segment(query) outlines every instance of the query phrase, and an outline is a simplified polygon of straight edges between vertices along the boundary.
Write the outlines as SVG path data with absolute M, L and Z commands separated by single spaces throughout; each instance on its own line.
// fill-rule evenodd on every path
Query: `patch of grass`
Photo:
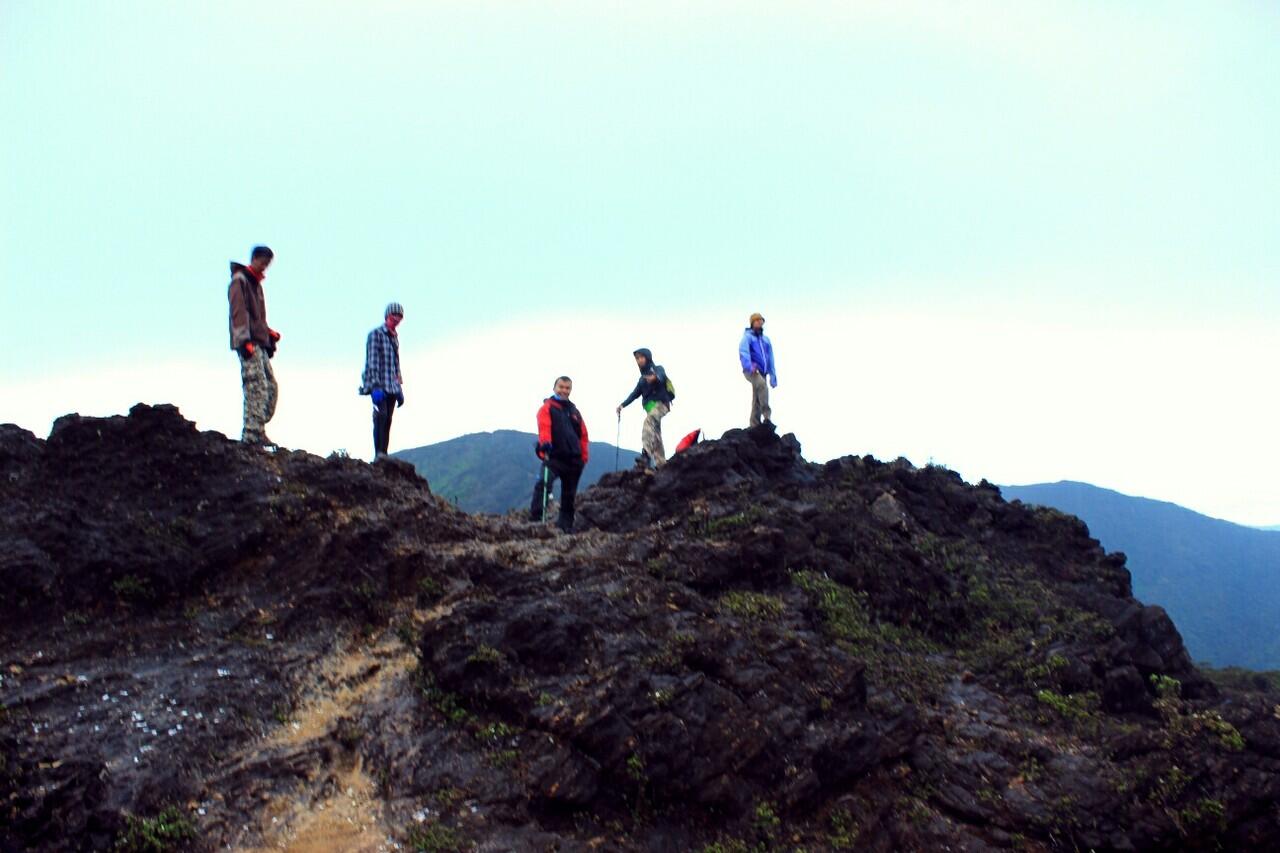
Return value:
M 493 647 L 486 644 L 480 644 L 467 658 L 467 663 L 486 664 L 484 665 L 500 663 L 504 658 L 503 653 Z
M 836 639 L 858 648 L 874 643 L 878 639 L 866 610 L 867 595 L 854 591 L 825 576 L 809 571 L 797 571 L 792 574 L 793 581 L 812 597 L 822 617 L 824 630 Z
M 1174 738 L 1191 739 L 1201 736 L 1212 737 L 1221 748 L 1231 752 L 1239 752 L 1246 746 L 1243 737 L 1233 724 L 1223 718 L 1219 712 L 1210 710 L 1202 711 L 1191 711 L 1185 701 L 1179 698 L 1181 686 L 1177 679 L 1161 675 L 1151 675 L 1150 679 L 1159 697 L 1154 704 L 1166 727 L 1166 743 L 1171 744 Z
M 773 804 L 767 801 L 758 802 L 753 810 L 752 825 L 754 830 L 767 841 L 772 842 L 776 837 L 781 825 L 781 821 L 774 809 Z
M 701 853 L 765 853 L 767 847 L 762 843 L 753 844 L 737 838 L 727 838 L 708 844 L 702 848 Z
M 846 809 L 836 808 L 830 814 L 828 820 L 830 828 L 826 839 L 830 848 L 834 850 L 855 850 L 860 831 L 855 820 Z
M 464 793 L 459 789 L 452 786 L 446 786 L 436 790 L 433 795 L 435 800 L 442 809 L 448 809 L 462 799 Z
M 793 583 L 809 594 L 822 617 L 824 630 L 834 638 L 847 644 L 851 649 L 863 651 L 886 645 L 905 651 L 921 653 L 936 653 L 938 649 L 915 631 L 874 620 L 868 612 L 866 594 L 849 588 L 823 575 L 810 571 L 792 571 Z
M 117 839 L 113 849 L 122 853 L 164 853 L 179 849 L 180 843 L 195 839 L 195 827 L 177 807 L 171 806 L 166 808 L 153 818 L 126 817 L 126 828 Z
M 1179 698 L 1181 691 L 1181 684 L 1179 680 L 1166 675 L 1152 674 L 1149 679 L 1156 693 L 1159 698 Z
M 696 639 L 692 634 L 681 632 L 675 632 L 668 636 L 661 647 L 655 652 L 645 657 L 642 662 L 648 667 L 655 669 L 676 669 L 682 665 L 685 653 L 695 644 Z
M 520 730 L 505 723 L 499 721 L 480 728 L 475 735 L 476 739 L 484 743 L 495 744 L 517 735 Z
M 424 604 L 430 604 L 440 599 L 444 593 L 444 588 L 440 582 L 429 576 L 424 576 L 417 581 L 417 593 L 419 601 Z
M 115 580 L 112 584 L 112 590 L 121 602 L 131 606 L 150 603 L 155 600 L 155 594 L 149 579 L 130 574 L 126 574 Z
M 920 633 L 910 628 L 884 623 L 874 619 L 869 612 L 867 596 L 821 574 L 810 571 L 792 571 L 791 576 L 794 583 L 808 594 L 810 601 L 820 616 L 822 630 L 848 652 L 858 657 L 866 664 L 868 674 L 875 682 L 890 685 L 897 694 L 914 702 L 926 701 L 937 696 L 945 682 L 945 667 L 928 656 L 938 654 L 939 648 Z
M 430 673 L 423 671 L 421 678 L 421 692 L 425 699 L 450 722 L 456 725 L 466 725 L 473 717 L 471 712 L 467 709 L 458 695 L 439 687 Z
M 1086 720 L 1093 716 L 1100 706 L 1100 700 L 1098 694 L 1092 691 L 1063 695 L 1051 690 L 1041 689 L 1036 694 L 1037 701 L 1055 712 L 1062 718 L 1073 722 Z
M 63 617 L 63 624 L 69 627 L 82 627 L 88 624 L 90 620 L 88 614 L 78 610 L 68 610 Z
M 763 517 L 764 513 L 760 508 L 753 506 L 742 512 L 707 520 L 703 528 L 703 534 L 709 538 L 718 538 L 727 536 L 737 531 L 753 526 Z
M 486 754 L 484 760 L 489 766 L 500 769 L 507 768 L 514 766 L 517 761 L 519 753 L 516 749 L 508 749 L 490 752 Z
M 771 621 L 776 619 L 783 613 L 784 605 L 779 597 L 756 592 L 735 590 L 726 593 L 720 597 L 720 605 L 731 613 L 740 618 L 756 621 Z
M 1068 665 L 1068 660 L 1060 654 L 1053 654 L 1046 661 L 1030 665 L 1024 671 L 1024 679 L 1030 687 L 1037 687 L 1044 683 L 1052 680 L 1054 674 Z
M 1156 803 L 1169 804 L 1178 799 L 1193 778 L 1179 767 L 1175 765 L 1170 768 L 1168 772 L 1159 777 L 1148 795 L 1148 800 Z
M 1220 800 L 1209 798 L 1202 798 L 1192 805 L 1181 809 L 1178 814 L 1180 828 L 1185 835 L 1218 834 L 1226 830 L 1227 824 L 1224 805 Z
M 422 853 L 454 853 L 472 848 L 472 845 L 460 838 L 455 830 L 440 823 L 432 823 L 411 828 L 408 832 L 406 838 L 406 843 L 410 849 Z
M 658 557 L 648 559 L 645 563 L 645 569 L 648 574 L 657 579 L 662 580 L 671 580 L 674 576 L 670 555 L 664 554 Z

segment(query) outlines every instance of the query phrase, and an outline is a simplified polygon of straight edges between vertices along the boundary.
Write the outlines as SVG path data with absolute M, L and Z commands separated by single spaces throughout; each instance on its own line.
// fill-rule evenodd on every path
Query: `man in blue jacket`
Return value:
M 760 313 L 753 313 L 742 337 L 739 348 L 740 363 L 744 376 L 752 386 L 752 402 L 748 426 L 755 426 L 763 422 L 771 422 L 771 409 L 769 403 L 769 388 L 777 386 L 776 366 L 770 339 L 763 334 L 764 318 Z

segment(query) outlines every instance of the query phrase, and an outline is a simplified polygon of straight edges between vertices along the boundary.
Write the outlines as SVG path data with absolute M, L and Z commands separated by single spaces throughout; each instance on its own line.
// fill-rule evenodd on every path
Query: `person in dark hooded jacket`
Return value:
M 642 428 L 642 459 L 646 459 L 646 467 L 650 461 L 655 468 L 662 466 L 666 462 L 661 431 L 661 420 L 670 410 L 672 398 L 669 392 L 666 372 L 662 366 L 654 364 L 651 351 L 645 347 L 632 352 L 640 372 L 640 377 L 633 391 L 615 410 L 620 417 L 621 410 L 639 397 L 646 412 Z
M 561 480 L 561 497 L 558 527 L 565 532 L 571 532 L 574 525 L 576 492 L 581 475 L 589 457 L 589 440 L 587 428 L 579 411 L 569 399 L 572 389 L 572 380 L 566 376 L 559 376 L 555 381 L 552 396 L 545 399 L 537 414 L 538 434 L 537 454 L 543 463 L 539 478 L 535 484 L 531 502 L 531 519 L 536 522 L 543 521 L 544 505 L 557 478 Z
M 250 265 L 231 262 L 231 280 L 228 291 L 230 346 L 239 355 L 244 399 L 242 442 L 260 447 L 273 445 L 265 433 L 265 425 L 273 418 L 278 395 L 278 388 L 269 360 L 273 356 L 281 335 L 267 325 L 265 301 L 262 284 L 267 269 L 274 257 L 272 250 L 265 246 L 257 246 L 252 249 Z

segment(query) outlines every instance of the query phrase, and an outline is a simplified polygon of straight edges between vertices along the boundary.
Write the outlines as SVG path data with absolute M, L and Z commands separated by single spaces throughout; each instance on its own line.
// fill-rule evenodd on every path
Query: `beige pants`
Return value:
M 252 356 L 246 357 L 240 353 L 242 385 L 244 397 L 242 441 L 262 441 L 265 437 L 265 426 L 273 417 L 277 402 L 278 388 L 267 354 L 261 347 L 256 347 Z
M 666 404 L 658 403 L 646 415 L 642 428 L 642 449 L 648 453 L 656 468 L 665 464 L 665 454 L 661 432 L 661 419 L 669 412 L 669 408 Z
M 749 420 L 749 426 L 759 425 L 762 419 L 766 422 L 771 421 L 771 409 L 769 403 L 769 392 L 768 377 L 758 372 L 744 372 L 744 377 L 752 386 L 752 402 Z

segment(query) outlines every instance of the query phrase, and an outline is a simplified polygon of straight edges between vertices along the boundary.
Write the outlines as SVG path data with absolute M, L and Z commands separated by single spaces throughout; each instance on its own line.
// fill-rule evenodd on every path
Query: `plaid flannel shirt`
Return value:
M 401 378 L 398 348 L 398 337 L 391 334 L 384 324 L 370 331 L 366 346 L 366 361 L 362 379 L 361 394 L 368 394 L 377 388 L 394 395 L 401 393 Z

